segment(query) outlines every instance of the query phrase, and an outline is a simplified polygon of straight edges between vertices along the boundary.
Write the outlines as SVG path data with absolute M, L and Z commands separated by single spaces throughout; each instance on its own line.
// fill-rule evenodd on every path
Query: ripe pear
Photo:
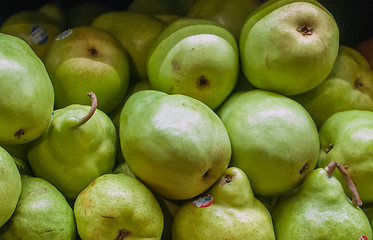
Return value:
M 241 30 L 249 14 L 252 12 L 262 4 L 262 1 L 258 0 L 200 0 L 196 0 L 190 9 L 187 16 L 190 17 L 195 18 L 210 19 L 218 22 L 232 34 L 238 42 Z
M 21 193 L 21 177 L 16 165 L 11 156 L 4 148 L 0 147 L 0 207 L 0 228 L 6 222 L 7 222 L 15 210 L 19 198 Z
M 332 15 L 317 0 L 308 0 L 304 1 L 296 0 L 268 0 L 251 13 L 242 28 L 239 43 L 242 69 L 249 81 L 256 87 L 265 90 L 273 91 L 285 95 L 293 95 L 302 93 L 310 90 L 320 84 L 327 76 L 331 71 L 337 56 L 339 44 L 339 30 L 336 22 Z
M 187 18 L 180 18 L 166 27 L 155 40 L 149 52 L 147 64 L 147 69 L 150 85 L 155 89 L 170 94 L 183 94 L 194 98 L 201 101 L 213 109 L 216 109 L 227 97 L 232 91 L 237 82 L 239 74 L 239 56 L 237 43 L 231 33 L 215 22 L 211 20 Z
M 114 125 L 108 116 L 102 111 L 97 108 L 97 100 L 95 94 L 89 93 L 92 100 L 92 106 L 73 104 L 61 109 L 55 110 L 50 124 L 42 136 L 33 143 L 28 152 L 28 158 L 33 172 L 35 176 L 43 178 L 47 180 L 57 187 L 68 200 L 74 200 L 83 189 L 94 179 L 101 175 L 112 171 L 115 161 L 117 141 L 116 131 Z
M 344 46 L 340 46 L 338 55 L 332 71 L 323 82 L 313 89 L 305 93 L 293 96 L 291 97 L 304 106 L 313 118 L 318 128 L 320 128 L 327 118 L 337 112 L 354 109 L 367 110 L 373 110 L 373 70 L 371 70 L 367 61 L 358 51 L 350 47 Z
M 173 225 L 173 240 L 194 239 L 194 240 L 203 239 L 258 239 L 274 240 L 275 238 L 271 215 L 264 205 L 255 197 L 252 191 L 249 180 L 244 172 L 240 168 L 230 167 L 224 173 L 208 192 L 211 202 L 205 201 L 206 195 L 203 195 L 200 199 L 188 201 L 182 205 L 176 214 Z M 198 205 L 202 197 L 202 205 Z
M 154 16 L 145 14 L 126 11 L 115 11 L 102 14 L 94 19 L 91 25 L 106 30 L 115 36 L 122 44 L 129 54 L 130 60 L 130 67 L 131 77 L 136 81 L 147 80 L 146 64 L 147 54 L 152 43 L 158 34 L 164 29 L 167 24 Z
M 373 184 L 367 184 L 373 182 L 373 154 L 371 150 L 373 147 L 373 112 L 365 110 L 348 110 L 346 111 L 338 112 L 329 117 L 322 126 L 319 132 L 320 138 L 320 154 L 318 162 L 318 167 L 324 167 L 333 161 L 337 161 L 345 166 L 347 171 L 354 182 L 363 202 L 368 203 L 373 202 Z M 342 180 L 340 175 L 336 173 L 336 177 L 340 180 Z M 344 188 L 347 190 L 347 186 L 343 183 Z
M 40 9 L 32 10 L 26 10 L 17 12 L 8 17 L 5 22 L 1 26 L 0 31 L 3 33 L 9 34 L 20 38 L 27 42 L 28 45 L 30 46 L 40 59 L 44 59 L 45 55 L 54 39 L 64 28 L 64 16 L 61 8 L 54 4 L 44 4 Z M 59 15 L 51 14 L 53 12 Z
M 163 197 L 178 200 L 188 199 L 196 196 L 207 190 L 223 173 L 229 164 L 231 153 L 231 147 L 228 133 L 219 117 L 206 105 L 195 99 L 184 95 L 176 94 L 171 95 L 155 90 L 142 90 L 130 96 L 121 112 L 119 133 L 121 146 L 124 158 L 133 174 L 156 193 Z
M 242 169 L 248 176 L 255 194 L 265 196 L 275 196 L 286 192 L 296 187 L 316 165 L 319 154 L 319 137 L 316 126 L 308 112 L 297 102 L 285 96 L 271 92 L 258 89 L 244 92 L 237 92 L 230 96 L 224 104 L 218 109 L 217 113 L 227 129 L 232 145 L 232 157 L 230 165 Z
M 79 104 L 88 105 L 90 101 L 84 94 L 93 91 L 100 100 L 98 108 L 106 113 L 108 113 L 114 109 L 124 97 L 128 89 L 130 78 L 129 61 L 127 53 L 118 40 L 111 34 L 99 28 L 88 26 L 82 26 L 66 30 L 58 35 L 51 45 L 45 57 L 44 63 L 54 87 L 55 93 L 55 108 L 62 108 L 72 104 Z
M 335 177 L 329 174 L 330 168 L 317 168 L 310 173 L 305 179 L 298 192 L 293 195 L 286 198 L 277 204 L 272 212 L 273 221 L 277 240 L 307 239 L 310 240 L 329 239 L 337 240 L 348 239 L 372 239 L 372 230 L 368 219 L 360 207 L 356 205 L 346 196 L 341 184 Z M 367 238 L 359 238 L 364 236 Z
M 1 64 L 0 71 L 0 126 L 7 126 L 0 128 L 0 145 L 9 145 L 20 144 L 33 141 L 41 135 L 48 125 L 51 119 L 54 105 L 54 89 L 43 63 L 37 56 L 27 43 L 21 39 L 7 34 L 0 33 L 0 60 Z
M 76 234 L 76 226 L 73 211 L 72 209 L 62 194 L 49 182 L 44 179 L 30 176 L 22 175 L 22 191 L 15 211 L 11 218 L 4 226 L 5 233 L 0 236 L 0 239 L 7 240 L 17 239 L 22 240 L 75 240 Z
M 74 206 L 74 212 L 79 236 L 83 239 L 92 239 L 99 240 L 116 239 L 120 240 L 129 239 L 156 239 L 160 240 L 162 234 L 164 218 L 160 207 L 152 192 L 141 182 L 135 178 L 120 173 L 118 174 L 105 174 L 92 181 L 79 195 L 76 200 Z

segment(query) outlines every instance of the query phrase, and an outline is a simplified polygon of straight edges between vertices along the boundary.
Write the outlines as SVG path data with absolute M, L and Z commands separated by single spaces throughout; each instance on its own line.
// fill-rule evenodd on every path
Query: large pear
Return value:
M 239 43 L 242 69 L 248 79 L 255 87 L 266 90 L 272 91 L 286 95 L 293 95 L 305 92 L 315 87 L 323 81 L 331 71 L 338 52 L 339 42 L 339 29 L 333 17 L 320 3 L 315 0 L 307 0 L 303 1 L 297 0 L 269 0 L 264 3 L 248 16 L 247 20 L 242 28 Z
M 227 169 L 220 178 L 207 193 L 197 198 L 185 202 L 177 212 L 173 224 L 173 240 L 184 240 L 194 239 L 192 240 L 207 239 L 221 240 L 228 239 L 258 239 L 275 240 L 274 229 L 272 223 L 272 218 L 269 212 L 266 208 L 253 194 L 249 180 L 244 172 L 238 168 L 232 167 Z
M 54 89 L 44 65 L 27 43 L 23 40 L 17 37 L 0 33 L 0 92 L 0 144 L 19 144 L 29 142 L 39 137 L 43 132 L 51 120 L 54 104 Z
M 123 108 L 120 118 L 119 134 L 123 156 L 134 175 L 161 196 L 173 199 L 186 199 L 194 197 L 208 189 L 223 173 L 227 167 L 231 156 L 231 146 L 227 131 L 219 117 L 206 105 L 196 99 L 183 95 L 177 94 L 171 95 L 155 90 L 142 90 L 130 96 Z
M 270 196 L 274 196 L 290 190 L 297 186 L 304 178 L 315 166 L 318 158 L 319 148 L 319 136 L 314 122 L 306 110 L 297 102 L 289 98 L 279 94 L 262 90 L 252 90 L 245 92 L 238 92 L 230 96 L 218 111 L 218 114 L 226 127 L 232 144 L 232 159 L 230 165 L 242 169 L 248 176 L 255 194 Z

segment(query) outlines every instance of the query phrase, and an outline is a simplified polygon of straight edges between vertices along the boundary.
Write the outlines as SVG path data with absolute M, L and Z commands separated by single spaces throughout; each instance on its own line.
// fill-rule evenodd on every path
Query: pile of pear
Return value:
M 373 70 L 364 56 L 352 46 L 344 45 L 345 32 L 341 31 L 333 13 L 316 0 L 187 0 L 135 0 L 121 10 L 101 3 L 86 2 L 67 9 L 57 4 L 47 4 L 34 9 L 16 12 L 0 23 L 0 240 L 26 239 L 30 240 L 173 239 L 269 239 L 350 240 L 373 239 Z

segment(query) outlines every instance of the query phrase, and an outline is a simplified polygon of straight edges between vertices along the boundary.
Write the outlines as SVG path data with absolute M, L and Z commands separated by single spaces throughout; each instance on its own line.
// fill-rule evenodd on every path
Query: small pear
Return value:
M 108 116 L 97 108 L 97 99 L 93 92 L 89 94 L 92 100 L 92 107 L 76 104 L 70 105 L 64 108 L 55 110 L 51 123 L 42 136 L 33 143 L 28 152 L 28 157 L 32 170 L 36 176 L 46 179 L 56 186 L 69 200 L 75 199 L 80 192 L 94 179 L 101 175 L 112 171 L 115 161 L 117 141 L 116 131 L 114 125 Z
M 75 221 L 72 209 L 62 194 L 50 183 L 44 179 L 25 175 L 22 175 L 22 191 L 15 211 L 10 220 L 3 227 L 4 234 L 0 236 L 0 240 L 11 240 L 15 239 L 20 240 L 74 240 L 76 236 L 76 228 Z
M 151 240 L 160 240 L 162 235 L 164 219 L 162 211 L 156 199 L 153 194 L 145 185 L 135 178 L 120 173 L 118 174 L 105 174 L 92 181 L 79 195 L 76 200 L 74 206 L 74 212 L 79 236 L 83 239 L 89 239 L 102 240 L 113 239 L 122 240 L 126 239 Z
M 11 216 L 15 210 L 17 203 L 21 193 L 21 177 L 16 165 L 11 156 L 4 148 L 0 147 L 0 207 L 0 227 L 7 221 L 8 221 Z
M 360 207 L 362 203 L 351 179 L 341 164 L 333 162 L 326 168 L 318 168 L 314 170 L 306 177 L 299 190 L 293 195 L 289 196 L 278 203 L 273 210 L 272 214 L 276 236 L 277 240 L 289 240 L 304 239 L 313 240 L 328 239 L 332 240 L 353 239 L 372 239 L 372 230 L 368 218 Z M 331 174 L 336 166 L 347 180 L 354 197 L 352 202 L 346 195 L 340 182 Z
M 270 213 L 266 208 L 253 194 L 248 177 L 243 171 L 235 167 L 231 167 L 226 170 L 222 176 L 208 192 L 196 200 L 190 200 L 183 204 L 176 214 L 173 225 L 173 240 L 187 240 L 212 239 L 217 240 L 222 239 L 258 239 L 274 240 L 275 236 Z

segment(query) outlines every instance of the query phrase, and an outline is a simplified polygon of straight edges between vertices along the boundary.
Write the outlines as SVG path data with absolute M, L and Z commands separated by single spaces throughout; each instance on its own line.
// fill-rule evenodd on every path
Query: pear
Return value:
M 27 43 L 21 39 L 7 34 L 0 33 L 0 60 L 1 64 L 0 71 L 0 126 L 7 126 L 0 128 L 0 145 L 11 145 L 20 144 L 33 141 L 41 135 L 48 125 L 51 119 L 54 105 L 54 89 L 44 65 Z
M 98 108 L 106 113 L 108 113 L 116 107 L 124 97 L 128 89 L 130 78 L 129 60 L 126 51 L 117 39 L 111 34 L 99 28 L 88 26 L 81 26 L 64 31 L 57 36 L 51 45 L 45 57 L 44 62 L 55 90 L 55 108 L 62 108 L 72 104 L 78 104 L 89 105 L 89 99 L 85 97 L 86 93 L 93 91 L 100 100 Z
M 362 204 L 351 180 L 345 172 L 343 165 L 334 162 L 326 168 L 318 168 L 312 171 L 304 180 L 299 191 L 278 203 L 272 212 L 273 221 L 277 240 L 305 239 L 309 240 L 330 239 L 337 240 L 352 239 L 372 239 L 372 230 L 368 219 L 363 211 L 359 206 Z M 331 175 L 336 165 L 343 172 L 346 179 L 349 179 L 349 185 L 354 192 L 353 202 L 347 197 L 340 182 L 335 177 Z
M 332 71 L 324 81 L 316 87 L 311 90 L 299 95 L 292 96 L 292 98 L 304 106 L 313 118 L 318 128 L 320 128 L 327 118 L 337 112 L 354 109 L 369 110 L 373 111 L 373 71 L 371 70 L 367 61 L 358 51 L 350 47 L 340 45 L 338 55 Z
M 259 0 L 200 0 L 196 0 L 190 9 L 187 16 L 190 17 L 195 18 L 210 19 L 216 21 L 229 31 L 235 38 L 238 42 L 241 30 L 247 18 L 247 16 L 263 3 Z
M 203 239 L 212 239 L 216 240 L 223 239 L 258 239 L 274 240 L 275 238 L 271 215 L 265 207 L 254 195 L 251 188 L 249 180 L 244 172 L 240 168 L 230 167 L 224 173 L 221 177 L 212 187 L 207 193 L 196 199 L 190 200 L 183 204 L 176 214 L 173 225 L 173 240 L 192 239 L 196 240 Z
M 92 181 L 79 195 L 76 200 L 74 206 L 74 212 L 79 236 L 83 239 L 92 239 L 99 240 L 116 239 L 120 240 L 129 239 L 156 239 L 160 240 L 162 234 L 164 217 L 161 209 L 156 199 L 153 194 L 145 185 L 135 178 L 120 173 L 118 174 L 105 174 Z
M 22 175 L 22 191 L 15 211 L 12 217 L 4 226 L 4 234 L 0 236 L 0 239 L 5 240 L 10 240 L 14 239 L 23 240 L 74 240 L 76 236 L 76 226 L 73 211 L 72 209 L 62 194 L 49 182 L 41 178 Z
M 16 165 L 11 156 L 4 148 L 0 147 L 0 173 L 1 171 L 0 178 L 0 228 L 6 222 L 7 222 L 15 210 L 19 198 L 21 193 L 21 177 Z
M 232 146 L 232 158 L 230 162 L 230 166 L 238 167 L 244 171 L 250 179 L 251 185 L 255 194 L 265 196 L 274 196 L 282 194 L 295 188 L 316 165 L 319 154 L 319 137 L 316 126 L 308 112 L 297 102 L 285 96 L 271 92 L 257 89 L 255 90 L 237 92 L 230 96 L 216 112 L 224 124 L 228 132 Z
M 113 34 L 121 43 L 128 52 L 130 57 L 131 77 L 136 81 L 147 80 L 147 75 L 146 64 L 148 51 L 152 43 L 158 34 L 168 25 L 154 16 L 145 14 L 126 11 L 115 11 L 102 14 L 94 19 L 91 25 L 105 30 Z
M 154 89 L 170 94 L 183 94 L 194 98 L 201 101 L 214 110 L 229 96 L 237 82 L 239 74 L 239 56 L 237 43 L 231 33 L 217 23 L 211 20 L 188 18 L 180 18 L 167 26 L 154 41 L 148 55 L 147 68 L 148 76 L 150 84 Z
M 74 200 L 83 189 L 94 179 L 101 175 L 112 171 L 115 161 L 117 141 L 116 131 L 114 125 L 108 116 L 103 112 L 97 108 L 97 100 L 94 93 L 89 94 L 92 100 L 92 106 L 73 104 L 61 109 L 55 109 L 53 117 L 49 126 L 41 137 L 35 141 L 29 149 L 28 154 L 29 163 L 35 176 L 43 178 L 47 180 L 57 187 L 68 200 Z
M 54 39 L 64 28 L 64 15 L 61 8 L 54 4 L 45 4 L 40 9 L 32 10 L 26 10 L 17 12 L 8 17 L 5 22 L 1 25 L 0 32 L 19 37 L 20 38 L 27 42 L 40 59 L 44 59 L 45 55 Z
M 363 202 L 368 203 L 373 202 L 373 184 L 366 184 L 373 182 L 373 154 L 371 150 L 373 147 L 373 112 L 365 110 L 345 110 L 347 111 L 338 112 L 329 117 L 322 126 L 319 132 L 320 138 L 320 151 L 318 163 L 318 167 L 324 167 L 333 161 L 337 161 L 346 166 L 348 172 L 354 182 Z M 335 174 L 338 179 L 342 180 L 340 174 Z M 347 189 L 346 184 L 343 184 L 346 191 Z
M 339 44 L 339 30 L 336 21 L 326 8 L 324 8 L 317 0 L 269 0 L 262 4 L 249 15 L 242 28 L 239 42 L 242 70 L 250 82 L 256 87 L 264 90 L 273 91 L 285 95 L 293 95 L 302 93 L 310 90 L 320 84 L 327 76 L 331 71 L 337 56 Z
M 156 193 L 163 197 L 178 200 L 192 198 L 204 192 L 222 175 L 229 163 L 231 156 L 231 145 L 227 131 L 219 117 L 208 106 L 193 98 L 179 94 L 170 95 L 156 90 L 143 90 L 130 95 L 121 113 L 119 132 L 121 147 L 124 158 L 133 174 Z

